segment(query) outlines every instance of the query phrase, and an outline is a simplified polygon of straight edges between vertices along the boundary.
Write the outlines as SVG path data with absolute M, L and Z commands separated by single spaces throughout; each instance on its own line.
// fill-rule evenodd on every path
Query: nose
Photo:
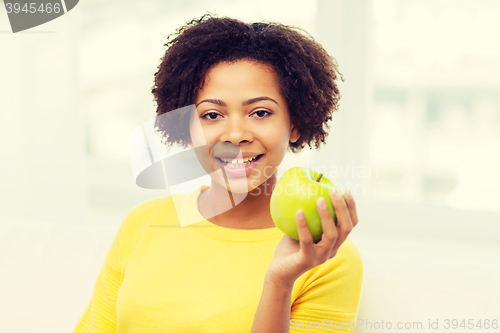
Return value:
M 233 117 L 226 122 L 223 133 L 220 138 L 222 142 L 230 142 L 236 145 L 238 145 L 243 142 L 253 142 L 253 135 L 249 127 L 241 117 Z

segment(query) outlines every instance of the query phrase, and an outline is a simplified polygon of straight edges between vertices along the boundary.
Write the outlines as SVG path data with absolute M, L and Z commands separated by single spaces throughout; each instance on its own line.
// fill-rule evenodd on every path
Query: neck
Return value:
M 228 206 L 228 203 L 217 199 L 227 197 L 227 189 L 213 182 L 211 187 L 207 190 L 202 192 L 198 200 L 198 205 L 200 209 L 200 213 L 205 216 L 214 216 L 207 219 L 213 223 L 220 226 L 235 229 L 261 229 L 275 227 L 270 214 L 270 200 L 273 188 L 277 181 L 275 173 L 262 184 L 248 193 L 236 193 L 228 192 L 234 202 L 239 204 Z

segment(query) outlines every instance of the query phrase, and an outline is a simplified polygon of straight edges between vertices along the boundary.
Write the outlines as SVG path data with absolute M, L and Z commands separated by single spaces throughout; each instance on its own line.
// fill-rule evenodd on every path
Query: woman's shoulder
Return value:
M 335 280 L 344 279 L 350 280 L 357 279 L 361 280 L 363 275 L 363 263 L 361 255 L 355 243 L 348 237 L 347 237 L 338 250 L 336 255 L 332 258 L 327 260 L 323 263 L 310 270 L 304 277 L 317 279 L 317 278 L 322 277 L 327 280 L 331 279 Z
M 363 278 L 363 264 L 361 256 L 354 242 L 348 237 L 342 244 L 334 257 L 315 267 L 305 273 L 297 280 L 292 293 L 292 299 L 296 305 L 295 312 L 306 311 L 302 309 L 314 309 L 330 315 L 334 312 L 341 313 L 355 313 L 358 306 L 361 290 Z
M 197 203 L 197 199 L 203 186 L 193 190 L 180 193 L 174 193 L 164 196 L 144 201 L 129 210 L 126 216 L 127 229 L 131 229 L 155 225 L 180 225 L 179 216 L 184 216 L 188 212 L 198 211 Z
M 176 222 L 171 220 L 176 218 L 175 208 L 173 207 L 171 195 L 165 196 L 144 201 L 138 204 L 129 210 L 122 222 L 117 236 L 115 240 L 119 249 L 121 261 L 128 257 L 134 250 L 148 230 L 150 226 L 158 225 L 159 224 L 174 223 Z
M 156 213 L 157 209 L 168 205 L 172 200 L 172 195 L 164 196 L 143 201 L 137 204 L 130 209 L 127 214 L 128 217 L 142 217 L 146 215 L 150 215 Z
M 155 221 L 161 220 L 163 225 L 167 222 L 175 223 L 169 219 L 165 219 L 166 216 L 176 217 L 175 211 L 175 207 L 172 196 L 173 195 L 168 195 L 144 201 L 133 207 L 127 212 L 125 220 L 128 228 L 140 227 L 144 227 L 155 223 Z
M 357 247 L 351 238 L 347 237 L 339 249 L 336 256 L 340 261 L 352 263 L 350 264 L 360 266 L 362 267 L 362 258 L 360 253 Z
M 321 270 L 323 274 L 331 274 L 335 275 L 339 274 L 343 276 L 347 275 L 351 277 L 357 276 L 362 277 L 363 273 L 363 263 L 361 255 L 357 247 L 354 242 L 351 238 L 347 237 L 339 248 L 335 257 L 329 259 L 321 265 Z

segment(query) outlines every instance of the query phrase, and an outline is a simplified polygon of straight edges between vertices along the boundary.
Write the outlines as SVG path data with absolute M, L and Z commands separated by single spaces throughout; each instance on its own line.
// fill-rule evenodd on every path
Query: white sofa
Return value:
M 500 220 L 497 215 L 490 215 L 473 223 L 472 217 L 478 215 L 436 210 L 430 212 L 420 208 L 410 211 L 388 206 L 384 208 L 374 204 L 368 204 L 360 213 L 360 225 L 351 235 L 362 255 L 364 263 L 364 280 L 356 332 L 423 332 L 428 331 L 429 320 L 434 323 L 438 320 L 439 329 L 432 332 L 445 332 L 454 331 L 444 329 L 446 319 L 459 321 L 473 319 L 476 326 L 478 320 L 493 319 L 500 320 L 500 261 L 499 238 Z M 21 221 L 2 217 L 0 224 L 0 333 L 53 333 L 72 332 L 91 298 L 95 281 L 104 261 L 104 257 L 118 229 L 120 222 L 113 226 L 57 224 L 34 221 Z M 412 325 L 420 321 L 423 326 L 398 330 L 397 325 Z M 477 326 L 463 332 L 483 332 Z M 428 216 L 425 221 L 418 221 L 421 216 Z M 387 329 L 387 322 L 391 323 L 393 329 Z

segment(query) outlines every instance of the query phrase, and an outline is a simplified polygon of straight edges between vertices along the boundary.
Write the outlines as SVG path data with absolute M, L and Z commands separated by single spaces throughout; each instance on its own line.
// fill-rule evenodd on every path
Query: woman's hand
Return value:
M 303 210 L 297 210 L 296 215 L 296 221 L 300 242 L 286 235 L 284 235 L 277 247 L 273 258 L 268 268 L 266 275 L 266 282 L 287 288 L 291 288 L 296 279 L 305 272 L 318 265 L 335 256 L 339 248 L 358 221 L 355 203 L 351 193 L 348 189 L 345 194 L 345 203 L 338 191 L 332 190 L 330 196 L 335 212 L 337 219 L 337 226 L 335 226 L 334 220 L 327 207 L 323 197 L 318 198 L 316 203 L 319 215 L 320 215 L 323 233 L 320 241 L 315 244 L 306 222 L 305 216 Z

